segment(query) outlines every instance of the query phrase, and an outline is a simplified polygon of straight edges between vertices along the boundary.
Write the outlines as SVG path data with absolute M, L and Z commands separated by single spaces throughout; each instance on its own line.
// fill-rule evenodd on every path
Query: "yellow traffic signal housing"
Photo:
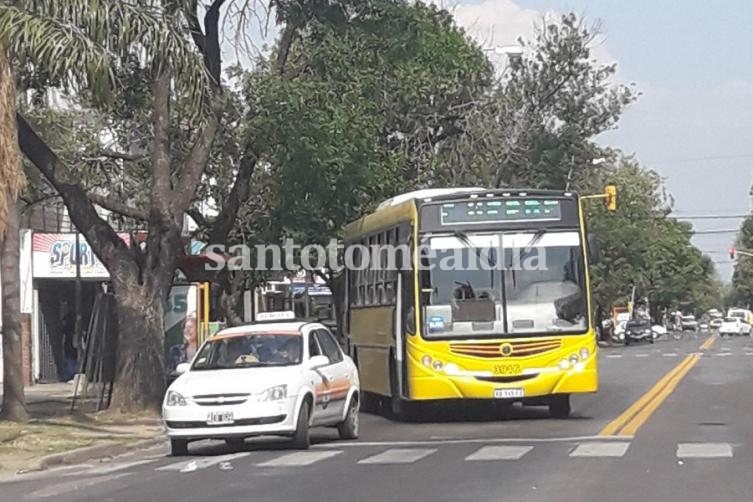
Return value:
M 606 201 L 607 209 L 610 211 L 615 211 L 617 208 L 617 189 L 615 185 L 607 185 L 605 188 Z

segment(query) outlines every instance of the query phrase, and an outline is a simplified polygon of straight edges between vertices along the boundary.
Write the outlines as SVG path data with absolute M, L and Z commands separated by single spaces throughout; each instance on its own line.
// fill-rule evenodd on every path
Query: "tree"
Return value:
M 4 49 L 0 44 L 0 272 L 2 299 L 3 392 L 2 413 L 4 418 L 15 421 L 23 421 L 28 418 L 24 395 L 20 311 L 19 242 L 19 217 L 17 207 L 17 198 L 25 183 L 23 174 L 15 124 L 15 90 L 13 73 Z
M 748 306 L 753 305 L 753 257 L 740 254 L 737 258 L 734 268 L 732 279 L 732 293 L 728 301 L 731 306 Z M 742 222 L 740 232 L 736 244 L 737 248 L 748 251 L 753 250 L 753 216 L 749 216 Z
M 111 105 L 118 90 L 117 74 L 136 65 L 150 86 L 151 134 L 146 172 L 149 188 L 143 206 L 134 206 L 89 192 L 80 176 L 56 155 L 22 116 L 18 115 L 18 138 L 22 151 L 62 197 L 73 220 L 109 271 L 115 294 L 120 333 L 113 405 L 122 410 L 157 409 L 164 390 L 163 329 L 163 304 L 167 297 L 175 268 L 176 259 L 183 251 L 181 236 L 184 214 L 191 205 L 220 122 L 223 102 L 220 86 L 219 10 L 225 0 L 214 0 L 204 16 L 206 34 L 191 30 L 192 43 L 184 29 L 197 17 L 190 3 L 99 2 L 95 4 L 82 0 L 51 1 L 39 0 L 24 3 L 22 8 L 7 4 L 0 6 L 0 40 L 23 65 L 44 70 L 64 88 L 91 95 L 93 101 L 103 107 Z M 127 244 L 120 239 L 110 224 L 98 214 L 95 203 L 129 217 L 144 220 L 148 227 L 145 250 Z M 171 148 L 171 105 L 178 101 L 191 102 L 196 126 L 187 149 L 178 153 Z
M 461 127 L 465 133 L 446 145 L 435 178 L 435 185 L 464 185 L 478 183 L 487 186 L 533 187 L 562 189 L 598 155 L 599 149 L 591 142 L 597 135 L 615 126 L 622 112 L 638 96 L 630 87 L 613 82 L 617 66 L 597 64 L 592 58 L 590 46 L 598 34 L 598 26 L 589 29 L 575 14 L 566 14 L 558 21 L 543 21 L 537 28 L 533 42 L 519 40 L 524 50 L 522 57 L 509 63 L 505 77 L 487 98 L 469 114 Z
M 283 34 L 272 61 L 262 64 L 245 78 L 244 95 L 247 106 L 256 113 L 247 113 L 240 129 L 251 131 L 261 148 L 257 152 L 264 168 L 256 182 L 266 190 L 266 197 L 256 197 L 252 190 L 245 211 L 267 218 L 239 218 L 232 234 L 234 242 L 269 242 L 261 239 L 293 238 L 298 245 L 323 244 L 339 237 L 344 225 L 371 210 L 386 197 L 432 182 L 434 159 L 440 145 L 462 132 L 458 125 L 491 85 L 491 66 L 481 50 L 455 24 L 448 12 L 429 5 L 395 0 L 382 0 L 366 3 L 348 18 L 329 17 L 311 20 L 306 30 L 289 42 Z M 338 285 L 330 280 L 330 285 L 338 295 Z M 211 198 L 223 201 L 219 192 Z

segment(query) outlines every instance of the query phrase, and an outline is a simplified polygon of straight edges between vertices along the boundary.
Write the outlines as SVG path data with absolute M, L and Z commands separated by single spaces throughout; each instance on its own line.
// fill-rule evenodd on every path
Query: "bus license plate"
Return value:
M 524 396 L 524 390 L 520 388 L 506 388 L 502 389 L 494 389 L 494 398 L 520 398 Z
M 208 425 L 217 425 L 230 424 L 234 423 L 233 412 L 215 412 L 213 413 L 209 413 L 207 421 Z

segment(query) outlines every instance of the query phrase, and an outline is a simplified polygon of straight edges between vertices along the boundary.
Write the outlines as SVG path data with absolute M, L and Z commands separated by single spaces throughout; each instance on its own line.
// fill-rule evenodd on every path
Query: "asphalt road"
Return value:
M 513 409 L 501 416 L 499 411 L 453 409 L 442 413 L 428 413 L 412 423 L 397 423 L 380 416 L 361 414 L 361 438 L 354 442 L 337 441 L 333 430 L 316 431 L 316 444 L 306 453 L 290 450 L 280 441 L 252 440 L 239 450 L 208 442 L 191 445 L 192 458 L 177 459 L 167 456 L 165 447 L 142 451 L 103 462 L 20 476 L 0 485 L 0 501 L 46 500 L 65 501 L 327 501 L 363 500 L 376 501 L 599 501 L 749 501 L 753 495 L 753 424 L 749 418 L 753 410 L 753 339 L 745 337 L 707 341 L 707 334 L 685 340 L 601 349 L 601 392 L 575 399 L 573 417 L 564 421 L 548 418 L 545 408 Z

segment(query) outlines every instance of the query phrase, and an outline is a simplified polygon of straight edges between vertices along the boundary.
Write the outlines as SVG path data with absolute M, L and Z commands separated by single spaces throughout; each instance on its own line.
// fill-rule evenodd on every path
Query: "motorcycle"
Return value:
M 637 318 L 627 321 L 625 328 L 625 345 L 630 345 L 631 342 L 648 340 L 653 345 L 655 336 L 652 329 L 649 319 Z

